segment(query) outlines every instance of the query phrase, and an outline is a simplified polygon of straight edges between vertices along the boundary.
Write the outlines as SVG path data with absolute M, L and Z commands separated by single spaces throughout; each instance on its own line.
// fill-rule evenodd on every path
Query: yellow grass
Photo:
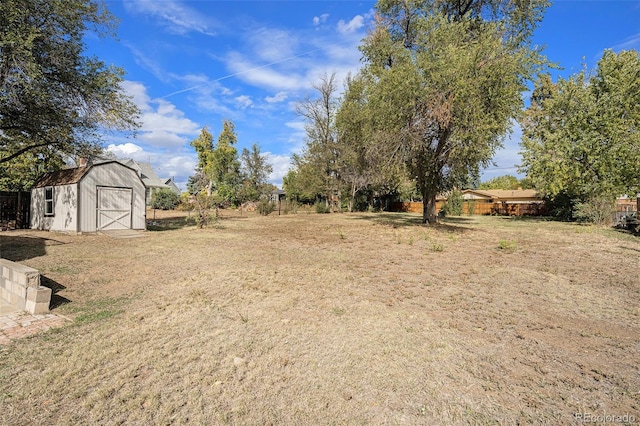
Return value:
M 418 216 L 408 214 L 260 215 L 224 217 L 215 228 L 200 230 L 163 219 L 140 239 L 115 239 L 99 235 L 71 236 L 30 231 L 0 233 L 2 255 L 39 269 L 59 289 L 55 311 L 76 318 L 72 325 L 0 347 L 0 424 L 329 424 L 572 423 L 576 413 L 631 415 L 640 422 L 640 316 L 639 238 L 599 228 L 551 222 L 478 217 L 453 218 L 436 227 L 420 226 Z

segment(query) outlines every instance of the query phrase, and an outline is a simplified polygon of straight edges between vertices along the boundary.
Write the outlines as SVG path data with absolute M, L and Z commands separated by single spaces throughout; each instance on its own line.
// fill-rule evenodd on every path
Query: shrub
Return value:
M 456 216 L 460 216 L 462 213 L 464 200 L 462 194 L 462 192 L 456 189 L 456 190 L 451 191 L 448 198 L 444 208 L 446 215 Z
M 194 200 L 192 195 L 186 192 L 180 195 L 179 203 L 176 207 L 177 210 L 184 211 L 193 211 L 195 208 L 195 200 Z
M 610 198 L 602 196 L 596 196 L 585 201 L 576 203 L 573 210 L 573 217 L 579 221 L 592 223 L 600 225 L 610 224 L 613 220 L 615 213 L 615 202 Z
M 317 202 L 315 205 L 316 214 L 317 213 L 322 214 L 329 213 L 330 211 L 330 209 L 325 203 L 321 202 Z
M 292 200 L 286 200 L 286 201 L 282 203 L 282 213 L 284 214 L 288 214 L 290 213 L 297 214 L 298 204 L 296 201 Z
M 151 203 L 151 207 L 155 209 L 166 210 L 171 210 L 175 208 L 178 204 L 180 200 L 179 196 L 172 190 L 167 188 L 163 188 L 156 191 L 152 194 Z
M 475 200 L 470 200 L 468 203 L 468 215 L 474 215 L 475 213 L 476 204 Z
M 275 209 L 275 205 L 273 202 L 265 200 L 261 200 L 258 204 L 258 210 L 261 215 L 266 216 L 272 213 Z

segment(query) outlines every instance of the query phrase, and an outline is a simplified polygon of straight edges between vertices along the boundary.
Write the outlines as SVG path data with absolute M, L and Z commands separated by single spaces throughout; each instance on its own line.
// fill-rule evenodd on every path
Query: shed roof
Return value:
M 50 186 L 56 186 L 74 184 L 79 182 L 88 172 L 91 168 L 112 163 L 116 163 L 128 169 L 132 168 L 117 161 L 108 161 L 95 164 L 79 167 L 67 169 L 46 173 L 39 178 L 34 185 L 34 188 L 40 188 Z
M 61 170 L 54 172 L 46 173 L 37 180 L 34 186 L 35 188 L 39 188 L 49 186 L 67 185 L 76 183 L 82 179 L 82 178 L 92 166 L 83 166 L 83 167 Z

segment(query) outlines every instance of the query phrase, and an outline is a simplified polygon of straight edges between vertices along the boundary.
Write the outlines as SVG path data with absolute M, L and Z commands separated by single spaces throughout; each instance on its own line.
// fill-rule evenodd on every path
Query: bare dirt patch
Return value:
M 200 230 L 184 224 L 184 215 L 164 214 L 142 238 L 116 240 L 100 235 L 67 236 L 35 232 L 11 232 L 0 236 L 3 257 L 17 257 L 56 284 L 60 302 L 54 310 L 76 319 L 74 324 L 0 347 L 0 423 L 166 423 L 297 424 L 572 423 L 576 413 L 640 416 L 640 316 L 639 238 L 599 228 L 534 220 L 482 217 L 454 217 L 435 227 L 420 226 L 418 216 L 403 214 L 304 214 L 264 217 L 225 211 L 215 228 Z

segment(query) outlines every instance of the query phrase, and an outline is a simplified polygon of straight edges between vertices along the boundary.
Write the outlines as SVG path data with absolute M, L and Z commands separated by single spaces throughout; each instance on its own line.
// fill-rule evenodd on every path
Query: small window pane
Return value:
M 53 216 L 54 214 L 54 192 L 53 187 L 46 187 L 45 190 L 45 201 L 44 205 L 45 209 L 45 215 L 49 216 Z

